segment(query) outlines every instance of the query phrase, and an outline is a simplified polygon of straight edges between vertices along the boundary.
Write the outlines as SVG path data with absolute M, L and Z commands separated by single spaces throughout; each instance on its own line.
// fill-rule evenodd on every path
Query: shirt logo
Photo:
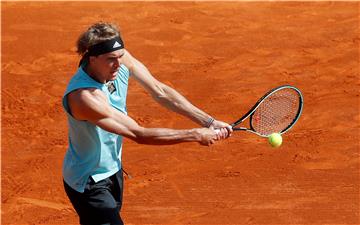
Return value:
M 113 48 L 121 47 L 121 44 L 116 41 L 113 46 Z
M 114 93 L 116 90 L 116 88 L 113 82 L 110 82 L 106 84 L 107 87 L 110 94 Z

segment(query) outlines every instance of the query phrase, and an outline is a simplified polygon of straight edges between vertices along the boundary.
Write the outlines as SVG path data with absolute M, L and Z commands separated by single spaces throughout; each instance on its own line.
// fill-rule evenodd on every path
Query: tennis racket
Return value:
M 302 112 L 303 104 L 303 97 L 299 89 L 289 85 L 284 85 L 273 89 L 268 92 L 256 102 L 256 104 L 245 114 L 238 120 L 231 124 L 233 131 L 247 131 L 258 135 L 262 137 L 267 137 L 273 133 L 278 133 L 283 134 L 293 127 L 298 120 Z M 249 118 L 247 128 L 239 125 Z

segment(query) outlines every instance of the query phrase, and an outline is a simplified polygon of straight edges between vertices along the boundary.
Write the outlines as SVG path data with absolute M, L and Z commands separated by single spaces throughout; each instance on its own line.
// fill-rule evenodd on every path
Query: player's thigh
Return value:
M 78 215 L 80 220 L 80 224 L 85 225 L 92 224 L 90 225 L 114 224 L 118 224 L 122 225 L 123 223 L 120 217 L 119 213 L 121 205 L 121 202 L 116 201 L 112 192 L 114 192 L 114 182 L 109 178 L 95 183 L 93 179 L 89 177 L 84 193 L 77 192 L 69 186 L 64 182 L 65 190 Z
M 86 188 L 84 194 L 84 199 L 83 206 L 85 209 L 85 215 L 80 215 L 87 218 L 87 220 L 93 223 L 96 221 L 97 224 L 104 224 L 108 223 L 113 224 L 121 224 L 121 220 L 119 214 L 120 209 L 121 205 L 115 199 L 113 193 L 113 181 L 109 178 L 106 179 L 98 182 L 99 183 L 91 182 Z

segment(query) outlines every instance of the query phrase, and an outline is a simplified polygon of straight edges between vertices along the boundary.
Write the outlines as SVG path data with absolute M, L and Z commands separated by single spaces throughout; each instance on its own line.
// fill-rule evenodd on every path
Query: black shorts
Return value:
M 121 169 L 120 171 L 110 177 L 95 183 L 91 176 L 88 180 L 84 193 L 77 192 L 69 186 L 68 186 L 64 180 L 64 184 L 65 190 L 72 204 L 80 218 L 80 224 L 85 225 L 124 225 L 119 213 L 121 209 L 122 204 L 123 190 L 123 174 Z

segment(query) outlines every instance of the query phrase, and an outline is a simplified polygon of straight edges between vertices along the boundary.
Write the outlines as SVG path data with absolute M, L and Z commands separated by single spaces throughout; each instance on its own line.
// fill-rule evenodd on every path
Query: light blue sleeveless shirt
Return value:
M 129 70 L 123 65 L 120 66 L 116 80 L 113 81 L 116 90 L 110 93 L 108 86 L 98 82 L 93 79 L 80 67 L 69 83 L 63 98 L 63 106 L 67 114 L 69 131 L 68 135 L 69 141 L 69 145 L 63 163 L 63 177 L 65 182 L 76 191 L 83 193 L 88 179 L 91 176 L 95 182 L 97 182 L 111 176 L 121 169 L 122 142 L 122 136 L 108 132 L 89 122 L 75 119 L 70 112 L 66 96 L 73 91 L 82 88 L 96 88 L 102 90 L 108 98 L 110 104 L 116 109 L 126 114 L 126 100 L 128 85 L 128 79 L 130 75 Z

